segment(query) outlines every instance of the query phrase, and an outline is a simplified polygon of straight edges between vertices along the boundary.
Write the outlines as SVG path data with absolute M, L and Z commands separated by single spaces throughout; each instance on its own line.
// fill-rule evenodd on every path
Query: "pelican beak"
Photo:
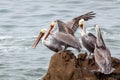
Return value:
M 48 32 L 45 37 L 44 39 L 45 41 L 55 26 L 55 22 L 51 22 L 50 29 L 49 28 Z
M 35 48 L 41 39 L 44 35 L 44 33 L 40 32 L 40 33 L 32 46 L 32 48 Z
M 79 27 L 83 29 L 84 23 L 84 19 L 80 19 L 78 25 L 81 26 Z
M 95 31 L 98 32 L 99 26 L 96 24 L 94 27 Z

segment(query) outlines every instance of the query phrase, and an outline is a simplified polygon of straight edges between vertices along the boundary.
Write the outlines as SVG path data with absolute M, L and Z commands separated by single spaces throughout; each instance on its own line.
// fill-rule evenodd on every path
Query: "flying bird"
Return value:
M 97 25 L 95 25 L 95 30 L 97 38 L 96 41 L 95 48 L 94 52 L 95 60 L 99 67 L 98 71 L 105 74 L 109 74 L 113 72 L 114 70 L 114 68 L 112 68 L 111 57 L 111 53 L 109 49 L 107 48 L 105 44 L 102 36 L 100 27 Z

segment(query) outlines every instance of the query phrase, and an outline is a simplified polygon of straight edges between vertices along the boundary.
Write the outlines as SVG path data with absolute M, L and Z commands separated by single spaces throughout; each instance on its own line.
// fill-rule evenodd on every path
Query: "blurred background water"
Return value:
M 43 45 L 39 44 L 36 49 L 32 49 L 31 45 L 32 45 L 35 39 L 39 33 L 40 29 L 44 28 L 48 28 L 51 21 L 58 19 L 60 19 L 66 22 L 72 19 L 72 18 L 80 15 L 90 11 L 94 11 L 96 14 L 96 18 L 87 22 L 86 23 L 87 28 L 87 32 L 94 32 L 93 24 L 98 24 L 101 26 L 104 40 L 105 40 L 106 44 L 109 48 L 111 50 L 112 56 L 116 57 L 120 59 L 120 52 L 119 54 L 120 48 L 120 0 L 1 0 L 0 3 L 0 80 L 36 80 L 41 79 L 44 74 L 46 73 L 49 63 L 51 56 L 55 53 L 48 49 Z M 81 30 L 79 29 L 77 32 L 78 37 L 80 37 Z

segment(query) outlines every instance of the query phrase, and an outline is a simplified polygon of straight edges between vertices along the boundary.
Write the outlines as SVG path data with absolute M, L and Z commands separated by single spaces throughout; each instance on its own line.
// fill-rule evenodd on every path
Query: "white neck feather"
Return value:
M 81 36 L 84 36 L 86 33 L 82 30 Z

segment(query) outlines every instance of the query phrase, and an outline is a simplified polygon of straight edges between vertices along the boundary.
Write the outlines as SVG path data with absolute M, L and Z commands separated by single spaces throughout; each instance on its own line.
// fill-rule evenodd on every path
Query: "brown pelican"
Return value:
M 89 21 L 87 20 L 91 19 L 95 17 L 95 13 L 91 11 L 92 12 L 89 12 L 85 14 L 78 16 L 74 18 L 70 21 L 66 23 L 65 23 L 60 20 L 56 20 L 56 21 L 58 25 L 60 33 L 61 32 L 68 33 L 74 35 L 74 34 L 79 26 L 78 23 L 80 19 L 84 19 L 85 21 Z
M 68 33 L 67 36 L 69 36 L 73 35 L 72 38 L 73 36 L 76 40 L 78 43 L 78 39 L 77 41 L 76 37 L 74 37 L 74 34 L 76 31 L 78 27 L 78 23 L 79 19 L 83 18 L 84 19 L 86 20 L 84 21 L 88 21 L 90 19 L 94 18 L 95 16 L 94 17 L 95 13 L 91 12 L 89 12 L 87 13 L 74 18 L 70 21 L 66 23 L 63 22 L 59 20 L 56 20 L 56 21 L 58 25 L 59 30 L 58 28 L 59 31 L 58 32 Z M 51 44 L 55 43 L 56 44 L 55 42 L 57 42 L 54 37 L 52 41 L 51 39 Z M 57 51 L 61 50 L 62 46 L 61 48 L 60 45 L 56 45 L 59 46 L 60 49 L 59 50 L 54 48 L 50 50 L 56 49 L 53 51 Z M 70 45 L 65 45 L 65 50 L 68 46 Z M 50 29 L 47 36 L 46 34 L 46 38 L 50 33 Z M 52 48 L 50 47 L 44 43 L 48 48 Z M 82 47 L 80 45 L 79 43 L 79 47 Z M 40 39 L 39 36 L 38 38 Z M 51 29 L 52 29 L 52 28 L 51 27 Z M 63 35 L 63 34 L 62 33 L 62 35 Z M 65 33 L 65 35 L 66 35 L 66 34 Z M 70 35 L 70 34 L 71 34 L 72 35 Z M 69 40 L 68 39 L 68 41 L 69 41 Z M 37 42 L 37 41 L 36 40 L 36 42 Z M 51 46 L 51 45 L 50 44 L 50 46 Z M 34 46 L 33 45 L 33 47 L 34 47 Z
M 81 48 L 81 46 L 78 39 L 70 34 L 63 33 L 61 32 L 57 32 L 53 33 L 53 32 L 55 28 L 55 24 L 53 21 L 52 23 L 49 30 L 48 31 L 46 35 L 43 34 L 45 34 L 45 30 L 41 30 L 40 34 L 36 40 L 33 45 L 33 48 L 35 48 L 42 37 L 44 36 L 43 41 L 44 45 L 53 51 L 57 52 L 61 50 L 64 50 L 68 47 L 72 47 L 76 49 L 80 52 Z M 50 39 L 49 45 L 46 41 L 47 37 L 50 35 L 51 33 L 52 39 L 51 41 Z M 65 46 L 65 49 L 62 48 L 62 46 Z
M 91 19 L 95 17 L 95 13 L 91 11 L 92 12 L 89 12 L 87 13 L 74 18 L 70 21 L 66 23 L 65 23 L 60 20 L 56 20 L 58 26 L 56 27 L 58 27 L 58 31 L 61 32 L 70 34 L 74 36 L 74 34 L 79 26 L 78 23 L 80 19 L 84 19 L 85 21 L 89 21 L 87 20 Z M 67 46 L 66 47 L 67 49 Z
M 82 30 L 81 34 L 82 38 L 82 42 L 84 47 L 90 52 L 89 56 L 92 54 L 90 53 L 94 53 L 95 46 L 94 45 L 96 42 L 96 37 L 91 33 L 87 33 L 86 35 L 86 30 L 84 22 L 84 19 L 79 20 L 79 23 L 78 23 Z
M 50 40 L 46 40 L 49 35 L 50 34 L 52 34 L 50 32 L 54 26 L 55 24 L 53 21 L 50 26 L 50 30 L 49 28 L 48 32 L 45 32 L 48 30 L 44 28 L 45 29 L 41 29 L 40 33 L 32 46 L 34 49 L 42 38 L 42 42 L 46 47 L 55 52 L 57 52 L 63 49 L 62 48 L 62 47 L 57 40 L 53 38 Z
M 100 72 L 105 74 L 109 74 L 113 72 L 114 68 L 112 68 L 111 61 L 111 52 L 110 51 L 106 46 L 102 37 L 101 31 L 99 26 L 97 25 L 96 24 L 95 29 L 97 38 L 96 41 L 94 53 L 95 57 L 95 60 L 99 67 L 99 68 L 98 72 L 99 70 Z

